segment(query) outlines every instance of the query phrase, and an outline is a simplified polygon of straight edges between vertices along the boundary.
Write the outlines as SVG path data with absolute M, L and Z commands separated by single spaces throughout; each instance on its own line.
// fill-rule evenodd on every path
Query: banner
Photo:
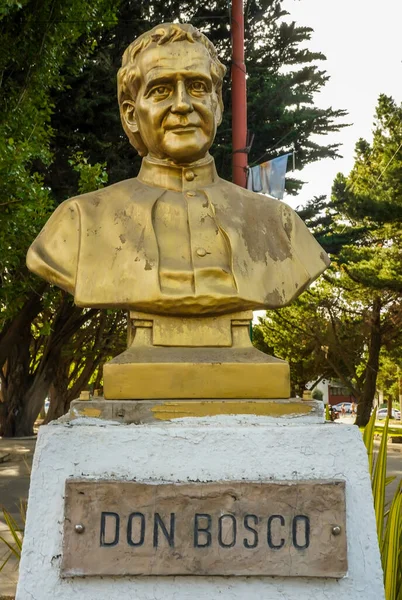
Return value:
M 247 181 L 247 189 L 257 192 L 264 193 L 279 199 L 282 199 L 285 191 L 285 182 L 288 157 L 291 154 L 286 154 L 249 169 Z

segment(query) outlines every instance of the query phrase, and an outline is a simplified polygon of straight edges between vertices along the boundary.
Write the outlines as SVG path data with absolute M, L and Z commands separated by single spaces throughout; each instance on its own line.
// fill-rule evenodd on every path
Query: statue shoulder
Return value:
M 276 243 L 287 244 L 308 273 L 312 281 L 329 266 L 329 258 L 294 209 L 284 202 L 272 197 L 245 189 L 224 180 L 220 180 L 220 184 L 227 203 L 231 205 L 230 215 L 237 211 L 242 215 L 243 228 L 252 230 L 252 237 L 250 243 L 263 247 L 270 240 Z
M 103 207 L 109 207 L 116 203 L 110 200 L 120 199 L 125 202 L 141 188 L 141 183 L 134 179 L 129 179 L 98 190 L 68 199 L 61 203 L 55 210 L 39 234 L 30 247 L 27 254 L 27 265 L 30 270 L 46 280 L 73 294 L 74 292 L 82 225 L 82 219 L 87 218 L 97 224 L 96 214 L 102 215 L 104 212 Z
M 64 211 L 67 207 L 78 208 L 84 208 L 92 205 L 97 207 L 100 203 L 109 202 L 111 198 L 121 198 L 122 200 L 126 200 L 142 189 L 143 185 L 137 178 L 132 178 L 118 182 L 97 190 L 73 197 L 63 202 L 56 210 L 62 207 Z
M 274 215 L 281 218 L 285 209 L 288 207 L 293 214 L 295 212 L 283 202 L 273 197 L 246 189 L 228 181 L 220 179 L 220 185 L 224 188 L 225 192 L 230 194 L 231 200 L 236 199 L 243 204 L 246 209 L 254 209 L 261 217 L 264 213 L 271 218 Z
M 317 241 L 297 212 L 285 203 L 280 201 L 281 214 L 283 226 L 291 245 L 310 276 L 310 282 L 314 280 L 320 274 L 329 266 L 330 260 L 327 254 Z

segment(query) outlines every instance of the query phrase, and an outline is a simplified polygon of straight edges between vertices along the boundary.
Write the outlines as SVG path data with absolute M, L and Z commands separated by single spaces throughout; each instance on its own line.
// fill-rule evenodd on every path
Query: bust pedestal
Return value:
M 148 417 L 135 412 L 133 406 L 143 403 L 96 401 L 74 403 L 72 415 L 40 429 L 33 467 L 23 553 L 16 600 L 77 600 L 106 600 L 123 596 L 132 600 L 219 600 L 259 600 L 265 597 L 274 600 L 382 600 L 384 595 L 366 453 L 359 428 L 324 422 L 322 407 L 318 402 L 299 403 L 308 407 L 306 412 L 296 413 L 297 401 L 268 401 L 267 416 L 248 414 L 184 417 L 178 413 L 148 410 Z M 212 482 L 311 483 L 344 481 L 346 496 L 347 574 L 342 578 L 325 577 L 325 568 L 320 577 L 222 576 L 201 575 L 171 576 L 61 576 L 66 482 L 70 479 L 84 481 L 96 487 L 100 482 L 133 482 L 153 485 L 182 483 L 198 486 Z M 98 565 L 107 570 L 116 568 L 108 562 L 109 548 L 104 546 Z M 275 560 L 287 559 L 289 547 L 270 551 Z M 125 532 L 119 542 L 134 560 L 136 548 L 127 544 Z M 317 503 L 316 517 L 319 522 L 325 510 Z M 90 505 L 96 524 L 99 504 Z M 105 418 L 82 418 L 84 409 L 90 414 Z M 83 539 L 90 533 L 89 523 L 84 523 Z M 193 405 L 209 406 L 214 403 L 193 401 Z M 255 406 L 252 401 L 241 403 L 245 407 Z M 210 550 L 217 551 L 215 536 Z M 217 549 L 222 553 L 230 552 L 231 548 Z M 133 501 L 130 511 L 139 510 Z M 261 535 L 260 542 L 265 543 L 267 538 Z M 160 407 L 163 403 L 155 401 L 154 406 Z
M 147 313 L 130 313 L 129 346 L 127 350 L 104 365 L 104 391 L 106 399 L 157 399 L 170 398 L 179 399 L 202 398 L 206 399 L 227 398 L 290 398 L 290 376 L 287 362 L 267 355 L 253 347 L 249 336 L 252 311 L 245 311 L 221 316 L 184 318 L 169 316 L 151 315 Z

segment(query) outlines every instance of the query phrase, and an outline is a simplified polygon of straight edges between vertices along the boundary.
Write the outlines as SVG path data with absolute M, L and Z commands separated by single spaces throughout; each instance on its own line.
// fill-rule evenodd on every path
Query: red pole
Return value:
M 243 0 L 232 0 L 231 28 L 232 32 L 232 133 L 233 158 L 232 160 L 233 170 L 233 182 L 242 187 L 246 187 L 246 174 L 247 162 L 248 157 L 245 149 L 247 141 L 247 108 L 246 85 L 246 70 L 244 60 L 244 27 Z

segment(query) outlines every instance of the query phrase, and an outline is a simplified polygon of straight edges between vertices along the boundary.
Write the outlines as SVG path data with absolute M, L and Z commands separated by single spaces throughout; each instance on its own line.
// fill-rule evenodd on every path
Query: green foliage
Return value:
M 324 145 L 312 140 L 312 137 L 338 130 L 344 126 L 339 120 L 346 115 L 345 111 L 331 109 L 320 109 L 314 106 L 314 96 L 325 84 L 329 77 L 318 65 L 326 59 L 322 53 L 309 51 L 306 46 L 311 37 L 312 29 L 307 27 L 299 27 L 293 22 L 289 23 L 283 20 L 284 12 L 279 1 L 264 0 L 247 3 L 246 34 L 246 67 L 248 74 L 247 86 L 248 92 L 248 122 L 255 137 L 250 156 L 250 164 L 257 164 L 263 160 L 268 160 L 295 148 L 297 169 L 325 157 L 336 158 L 339 154 L 339 145 Z M 302 182 L 289 176 L 285 185 L 288 193 L 296 194 L 301 188 Z
M 315 401 L 316 400 L 322 401 L 323 399 L 323 392 L 319 389 L 314 389 L 312 393 L 312 397 Z
M 384 401 L 388 406 L 388 400 L 398 408 L 399 408 L 399 382 L 400 370 L 397 365 L 402 363 L 401 349 L 399 344 L 394 344 L 391 352 L 386 351 L 388 349 L 384 349 L 380 358 L 380 366 L 377 381 L 377 388 L 383 391 Z
M 80 70 L 94 44 L 93 34 L 104 27 L 99 19 L 113 19 L 115 3 L 111 0 L 93 0 L 89 5 L 82 0 L 45 0 L 39 3 L 31 1 L 4 3 L 0 12 L 2 33 L 0 47 L 0 214 L 1 218 L 0 239 L 0 326 L 19 312 L 26 299 L 26 294 L 38 287 L 38 279 L 28 274 L 25 265 L 25 257 L 28 245 L 34 239 L 54 206 L 51 189 L 44 184 L 44 171 L 52 163 L 53 155 L 51 145 L 54 131 L 51 125 L 51 118 L 54 108 L 53 93 L 63 93 L 66 73 Z
M 44 0 L 40 2 L 28 1 L 3 3 L 1 12 L 0 73 L 0 219 L 0 369 L 2 401 L 0 405 L 0 430 L 9 435 L 15 435 L 19 426 L 16 421 L 26 419 L 27 423 L 20 428 L 20 435 L 29 434 L 35 417 L 33 405 L 41 406 L 41 397 L 47 393 L 51 377 L 49 361 L 50 354 L 47 350 L 39 357 L 37 347 L 47 348 L 46 342 L 56 339 L 58 346 L 69 331 L 61 323 L 68 322 L 64 309 L 62 315 L 57 311 L 58 292 L 52 292 L 25 269 L 25 258 L 28 246 L 37 235 L 54 207 L 55 194 L 46 181 L 46 173 L 54 159 L 54 130 L 50 121 L 54 111 L 54 98 L 65 93 L 67 76 L 79 73 L 96 48 L 96 40 L 106 26 L 113 25 L 117 3 L 112 0 L 91 0 L 90 4 L 82 0 Z M 74 163 L 69 170 L 74 174 L 82 189 L 103 184 L 106 180 L 103 165 L 90 165 L 72 154 Z M 61 327 L 61 331 L 54 331 L 57 324 Z
M 140 159 L 122 131 L 116 97 L 116 74 L 121 62 L 122 53 L 135 37 L 162 21 L 190 22 L 206 33 L 217 47 L 221 59 L 227 67 L 223 90 L 225 112 L 212 149 L 220 176 L 231 179 L 231 103 L 230 70 L 231 64 L 230 17 L 227 0 L 201 0 L 197 2 L 178 0 L 154 0 L 150 3 L 122 0 L 118 12 L 118 20 L 115 26 L 102 32 L 98 39 L 93 59 L 85 64 L 79 74 L 67 73 L 68 89 L 56 96 L 52 122 L 56 136 L 54 140 L 55 159 L 51 167 L 45 170 L 45 181 L 54 192 L 58 202 L 75 194 L 76 180 L 71 174 L 69 163 L 72 153 L 81 150 L 92 164 L 106 162 L 110 184 L 135 175 L 139 170 Z M 309 52 L 305 47 L 311 37 L 311 29 L 285 23 L 283 18 L 284 14 L 279 0 L 251 0 L 247 3 L 246 28 L 246 64 L 248 75 L 248 119 L 250 130 L 255 136 L 249 159 L 251 164 L 259 160 L 268 160 L 288 150 L 294 142 L 297 152 L 297 169 L 326 156 L 338 156 L 338 147 L 312 143 L 313 135 L 339 130 L 344 111 L 330 109 L 322 110 L 315 107 L 313 95 L 326 83 L 327 75 L 316 66 L 326 58 L 320 53 Z M 289 179 L 287 184 L 292 194 L 303 185 L 300 181 Z
M 363 441 L 366 447 L 367 452 L 368 456 L 369 466 L 369 471 L 372 476 L 373 472 L 373 464 L 374 456 L 373 458 L 374 442 L 374 431 L 375 427 L 376 415 L 374 410 L 369 421 L 365 427 L 363 431 Z
M 84 156 L 82 152 L 76 152 L 72 157 L 69 162 L 75 172 L 79 174 L 78 189 L 79 194 L 84 194 L 103 187 L 105 186 L 108 180 L 108 175 L 106 171 L 106 163 L 98 163 L 94 165 L 89 164 L 88 159 Z
M 392 98 L 380 95 L 376 109 L 372 145 L 362 139 L 357 143 L 355 164 L 349 176 L 338 175 L 334 183 L 331 206 L 328 210 L 332 217 L 332 245 L 335 267 L 346 285 L 353 285 L 362 305 L 376 307 L 377 317 L 373 315 L 371 332 L 368 345 L 368 359 L 370 363 L 371 383 L 366 390 L 363 399 L 365 417 L 361 424 L 368 418 L 377 381 L 377 375 L 386 355 L 393 356 L 394 364 L 400 364 L 401 329 L 402 319 L 402 124 L 402 105 L 398 106 Z M 360 233 L 356 238 L 356 229 Z
M 360 227 L 360 238 L 352 243 L 345 243 L 338 248 L 337 259 L 340 265 L 345 265 L 349 276 L 371 290 L 379 290 L 393 294 L 402 292 L 402 162 L 402 105 L 398 106 L 392 98 L 380 95 L 376 109 L 372 145 L 362 139 L 357 143 L 355 165 L 347 178 L 340 174 L 336 178 L 333 188 L 332 205 L 335 229 L 343 228 L 344 234 L 351 234 L 356 225 Z
M 261 350 L 288 361 L 290 365 L 292 392 L 301 396 L 306 384 L 322 378 L 329 379 L 335 378 L 340 380 L 357 399 L 360 395 L 365 376 L 365 346 L 367 342 L 366 321 L 370 316 L 361 313 L 360 301 L 354 295 L 353 291 L 349 294 L 341 294 L 339 288 L 322 280 L 287 307 L 273 311 L 267 311 L 266 315 L 254 329 L 254 344 Z
M 364 426 L 369 419 L 377 384 L 389 396 L 396 400 L 398 395 L 396 371 L 402 364 L 402 105 L 398 106 L 391 98 L 381 95 L 376 111 L 372 145 L 362 139 L 356 144 L 356 162 L 348 178 L 340 173 L 335 180 L 330 203 L 323 197 L 315 198 L 298 212 L 330 255 L 332 263 L 320 282 L 287 308 L 267 313 L 267 317 L 261 325 L 262 333 L 256 332 L 256 339 L 264 341 L 260 348 L 290 361 L 293 388 L 297 390 L 308 374 L 312 382 L 322 376 L 339 378 L 358 401 L 357 423 Z
M 376 414 L 375 410 L 364 430 L 363 439 L 367 450 L 369 461 L 369 469 L 371 477 L 378 538 L 384 575 L 385 596 L 387 600 L 400 600 L 402 592 L 402 482 L 400 482 L 392 500 L 389 510 L 385 511 L 385 487 L 395 478 L 387 478 L 386 473 L 388 432 L 388 416 L 385 423 L 381 438 L 380 446 L 375 462 L 373 456 L 374 439 Z
M 378 540 L 381 546 L 383 538 L 384 519 L 386 475 L 387 448 L 388 434 L 388 428 L 389 418 L 387 417 L 384 427 L 379 450 L 372 473 L 372 488 L 373 492 Z M 374 411 L 370 419 L 375 419 L 376 416 Z
M 399 600 L 402 592 L 402 570 L 401 566 L 402 552 L 401 544 L 402 528 L 402 481 L 400 483 L 391 504 L 388 515 L 384 539 L 382 547 L 382 562 L 384 574 L 385 595 L 387 600 Z

